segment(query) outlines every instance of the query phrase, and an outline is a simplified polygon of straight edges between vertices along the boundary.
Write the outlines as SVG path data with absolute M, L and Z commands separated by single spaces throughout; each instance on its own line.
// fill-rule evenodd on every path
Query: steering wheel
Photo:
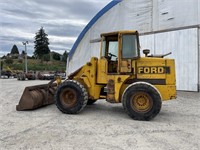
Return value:
M 111 53 L 108 53 L 108 57 L 109 57 L 111 61 L 112 57 L 117 57 L 117 56 Z

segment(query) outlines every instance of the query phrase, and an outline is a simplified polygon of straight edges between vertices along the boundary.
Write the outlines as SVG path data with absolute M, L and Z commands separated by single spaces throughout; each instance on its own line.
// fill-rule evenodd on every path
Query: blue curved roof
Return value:
M 71 59 L 76 49 L 80 42 L 83 38 L 84 36 L 87 32 L 94 24 L 98 19 L 102 16 L 113 7 L 122 1 L 124 0 L 114 0 L 112 1 L 107 5 L 100 11 L 96 14 L 97 15 L 93 17 L 93 18 L 86 26 L 80 34 L 76 41 L 75 42 L 70 52 L 69 53 L 69 60 Z

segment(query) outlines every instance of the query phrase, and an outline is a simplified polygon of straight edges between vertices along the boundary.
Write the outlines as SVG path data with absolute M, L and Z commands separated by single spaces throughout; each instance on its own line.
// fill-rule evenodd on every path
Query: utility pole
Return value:
M 25 45 L 25 73 L 29 72 L 28 71 L 27 66 L 27 49 L 26 45 L 28 44 L 28 41 L 22 42 L 23 45 Z

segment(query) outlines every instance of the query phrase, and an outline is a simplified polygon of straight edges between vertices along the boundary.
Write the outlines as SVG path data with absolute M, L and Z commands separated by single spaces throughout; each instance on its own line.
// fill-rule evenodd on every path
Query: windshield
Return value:
M 138 57 L 138 51 L 137 40 L 137 36 L 135 35 L 123 35 L 122 38 L 122 58 L 133 58 Z

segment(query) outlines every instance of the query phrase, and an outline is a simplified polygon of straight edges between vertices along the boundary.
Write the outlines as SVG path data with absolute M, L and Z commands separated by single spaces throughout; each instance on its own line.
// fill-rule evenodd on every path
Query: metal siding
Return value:
M 155 53 L 154 50 L 155 50 L 154 45 L 155 41 L 154 43 L 154 35 L 152 34 L 150 35 L 140 36 L 139 39 L 140 37 L 140 42 L 141 56 L 145 56 L 144 55 L 142 51 L 145 49 L 149 49 L 151 54 L 152 52 L 154 54 Z
M 120 26 L 120 29 L 132 29 L 139 30 L 139 32 L 147 32 L 166 29 L 177 27 L 193 25 L 200 23 L 199 6 L 200 0 L 133 0 L 113 0 L 94 17 L 83 30 L 74 44 L 69 54 L 70 60 L 73 55 L 82 39 L 83 39 L 85 35 L 92 27 L 95 23 L 112 9 L 119 3 L 123 8 L 119 10 L 123 17 L 115 16 L 114 17 L 112 13 L 108 16 L 112 23 L 106 26 L 107 27 L 102 30 L 106 30 L 106 28 L 110 28 L 114 25 Z M 102 24 L 107 24 L 106 19 Z M 99 26 L 101 29 L 101 22 Z M 114 20 L 111 19 L 114 18 Z
M 74 44 L 69 54 L 69 60 L 70 60 L 76 50 L 77 47 L 85 35 L 89 30 L 96 22 L 99 18 L 100 18 L 108 11 L 113 7 L 122 1 L 123 0 L 115 0 L 113 1 L 112 1 L 107 5 L 100 11 L 95 15 L 93 19 L 89 22 L 80 34 Z
M 199 76 L 198 83 L 198 91 L 200 91 L 200 28 L 198 28 L 198 55 L 199 53 L 198 58 L 198 72 Z M 200 4 L 200 3 L 199 2 L 199 4 Z
M 196 20 L 198 20 L 198 24 L 200 24 L 200 0 L 198 0 L 198 17 L 197 15 L 198 19 Z
M 155 50 L 150 52 L 157 54 L 164 54 L 172 51 L 172 55 L 167 56 L 170 58 L 174 58 L 175 59 L 176 67 L 176 74 L 177 88 L 178 90 L 193 91 L 198 91 L 197 83 L 198 84 L 199 83 L 198 78 L 198 69 L 198 62 L 199 64 L 198 55 L 198 29 L 196 28 L 192 28 L 194 29 L 189 29 L 174 31 L 167 32 L 154 34 L 151 35 L 154 40 L 150 39 L 148 34 L 141 37 L 141 47 L 143 47 L 143 43 L 147 48 L 146 42 L 147 43 L 152 47 L 153 44 L 154 46 Z
M 153 10 L 156 15 L 158 15 L 157 18 L 154 18 L 153 22 L 157 22 L 157 26 L 154 26 L 154 31 L 177 27 L 185 26 L 196 25 L 198 24 L 198 1 L 200 0 L 155 0 L 156 2 L 154 2 L 154 8 Z M 157 5 L 155 5 L 156 3 L 157 2 Z
M 138 30 L 141 32 L 145 32 L 152 31 L 152 21 L 153 21 L 152 17 L 153 1 L 151 0 L 125 0 L 120 4 L 123 5 L 124 9 L 122 9 L 122 13 L 124 14 L 124 20 L 123 25 L 124 23 L 124 29 L 131 29 Z
M 198 89 L 199 87 L 198 91 L 200 91 L 200 27 L 199 25 L 198 32 L 198 53 L 199 53 L 198 57 L 199 55 L 198 60 L 198 71 L 199 75 L 198 84 Z M 198 24 L 200 24 L 200 0 L 198 0 Z
M 198 52 L 198 41 L 196 29 L 186 29 L 182 30 L 182 27 L 188 27 L 200 24 L 200 0 L 118 0 L 112 2 L 104 9 L 97 14 L 85 28 L 75 43 L 70 54 L 70 56 L 74 55 L 68 59 L 68 63 L 67 72 L 70 73 L 74 71 L 84 64 L 89 61 L 91 56 L 99 56 L 100 44 L 90 44 L 90 40 L 94 39 L 99 38 L 100 33 L 113 31 L 120 30 L 137 30 L 141 33 L 146 33 L 151 32 L 162 31 L 167 30 L 162 33 L 156 33 L 148 35 L 141 36 L 141 48 L 146 50 L 146 48 L 150 49 L 152 53 L 166 53 L 172 50 L 173 54 L 171 56 L 177 59 L 177 86 L 179 90 L 187 90 L 192 91 L 197 89 L 197 84 L 199 83 L 198 78 L 200 79 L 200 75 L 198 75 L 198 56 Z M 173 28 L 174 29 L 179 29 L 179 31 L 168 31 Z M 186 67 L 182 68 L 180 67 L 186 65 Z

